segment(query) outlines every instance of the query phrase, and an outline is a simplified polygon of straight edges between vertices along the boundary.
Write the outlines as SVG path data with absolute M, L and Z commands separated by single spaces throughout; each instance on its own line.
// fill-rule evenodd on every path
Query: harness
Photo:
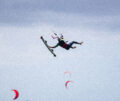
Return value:
M 60 40 L 59 43 L 60 46 L 64 48 L 67 48 L 67 44 L 63 41 L 65 40 Z
M 67 44 L 65 42 L 62 47 L 65 48 L 67 48 Z

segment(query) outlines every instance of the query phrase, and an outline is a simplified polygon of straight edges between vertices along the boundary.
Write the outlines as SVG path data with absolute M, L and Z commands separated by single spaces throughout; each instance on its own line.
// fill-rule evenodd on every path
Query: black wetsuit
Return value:
M 68 50 L 73 47 L 71 46 L 74 44 L 80 44 L 78 42 L 74 41 L 73 41 L 68 44 L 63 40 L 58 39 L 58 42 L 56 46 L 55 47 L 61 46 L 62 47 L 66 49 L 67 50 Z

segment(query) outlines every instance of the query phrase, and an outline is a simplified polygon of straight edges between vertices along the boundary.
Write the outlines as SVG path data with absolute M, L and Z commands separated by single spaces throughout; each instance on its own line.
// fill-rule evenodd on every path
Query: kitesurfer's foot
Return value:
M 77 47 L 75 46 L 73 47 L 71 48 L 74 49 Z
M 82 42 L 78 43 L 81 45 L 84 43 Z

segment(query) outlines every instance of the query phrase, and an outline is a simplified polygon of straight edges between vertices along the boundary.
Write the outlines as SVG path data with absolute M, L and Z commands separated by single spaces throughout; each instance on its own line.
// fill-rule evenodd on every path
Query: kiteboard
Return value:
M 49 48 L 49 47 L 46 40 L 44 40 L 44 38 L 42 36 L 40 37 L 43 42 L 47 48 L 53 55 L 55 58 L 56 56 L 56 55 L 53 50 L 54 49 Z

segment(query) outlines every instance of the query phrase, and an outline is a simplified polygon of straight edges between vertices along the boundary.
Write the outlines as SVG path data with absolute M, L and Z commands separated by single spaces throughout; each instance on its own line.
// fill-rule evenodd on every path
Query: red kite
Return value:
M 17 90 L 13 89 L 12 91 L 16 92 L 15 93 L 14 101 L 15 100 L 19 97 L 19 92 Z
M 67 84 L 73 81 L 66 81 L 65 86 L 67 89 L 68 87 L 67 86 L 69 85 Z

